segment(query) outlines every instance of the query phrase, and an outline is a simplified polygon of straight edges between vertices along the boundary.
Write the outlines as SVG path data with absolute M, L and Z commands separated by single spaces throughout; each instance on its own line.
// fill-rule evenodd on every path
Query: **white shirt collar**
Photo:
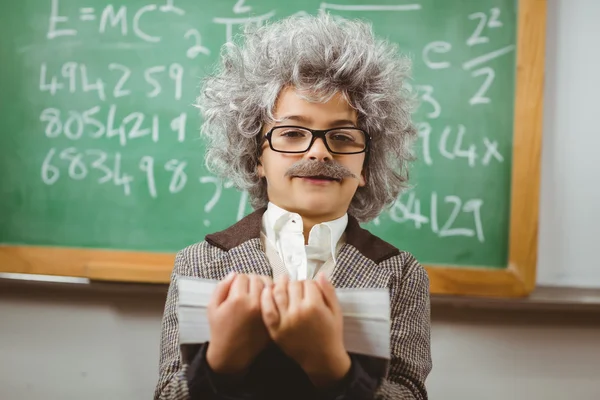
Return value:
M 309 234 L 308 244 L 311 246 L 317 246 L 323 248 L 327 245 L 335 263 L 336 259 L 336 249 L 339 242 L 346 229 L 348 221 L 348 216 L 346 212 L 343 216 L 334 220 L 321 223 L 314 226 Z M 263 230 L 268 240 L 275 245 L 278 241 L 277 238 L 282 227 L 291 221 L 295 221 L 298 227 L 299 232 L 303 232 L 303 223 L 302 218 L 299 214 L 287 211 L 269 201 L 266 211 L 263 216 Z M 321 238 L 329 235 L 329 240 L 324 242 Z

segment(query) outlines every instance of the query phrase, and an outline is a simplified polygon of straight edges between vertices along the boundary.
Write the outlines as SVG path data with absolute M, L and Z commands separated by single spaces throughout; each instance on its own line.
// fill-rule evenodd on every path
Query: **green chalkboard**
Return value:
M 517 0 L 415 0 L 398 5 L 397 1 L 322 3 L 317 1 L 285 2 L 272 0 L 170 1 L 125 0 L 121 2 L 61 0 L 23 0 L 4 5 L 0 21 L 0 102 L 0 244 L 171 252 L 203 239 L 205 234 L 228 227 L 251 210 L 244 195 L 207 173 L 203 163 L 204 146 L 198 134 L 201 121 L 194 104 L 201 77 L 215 65 L 222 44 L 239 31 L 241 26 L 301 13 L 317 13 L 321 8 L 339 16 L 371 20 L 377 33 L 393 41 L 413 59 L 413 86 L 422 101 L 414 119 L 419 123 L 418 159 L 411 171 L 413 188 L 400 197 L 394 207 L 365 227 L 402 249 L 412 251 L 422 263 L 506 268 L 508 250 L 516 43 Z

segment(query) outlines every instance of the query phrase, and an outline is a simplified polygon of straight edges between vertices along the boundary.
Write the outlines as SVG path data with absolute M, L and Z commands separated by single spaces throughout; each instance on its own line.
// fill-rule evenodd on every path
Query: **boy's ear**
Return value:
M 363 173 L 362 171 L 359 178 L 359 187 L 364 187 L 366 184 L 366 175 L 363 169 Z
M 361 173 L 359 177 L 359 187 L 363 187 L 366 186 L 367 181 L 368 177 L 368 172 L 366 166 L 367 165 L 364 165 L 361 171 Z
M 265 176 L 264 172 L 264 168 L 262 164 L 259 159 L 257 166 L 257 173 L 260 178 L 264 178 Z

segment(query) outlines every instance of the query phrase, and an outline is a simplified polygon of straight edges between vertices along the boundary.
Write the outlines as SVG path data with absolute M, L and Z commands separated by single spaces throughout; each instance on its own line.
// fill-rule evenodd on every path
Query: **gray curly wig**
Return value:
M 410 61 L 405 57 L 399 55 L 394 45 L 375 38 L 370 25 L 364 22 L 338 19 L 324 13 L 317 16 L 295 16 L 258 27 L 247 28 L 239 44 L 229 42 L 224 45 L 221 52 L 221 66 L 214 74 L 207 76 L 197 103 L 203 117 L 201 131 L 206 143 L 206 165 L 209 171 L 221 177 L 231 180 L 238 189 L 248 191 L 253 209 L 264 207 L 268 204 L 266 181 L 257 175 L 257 165 L 261 149 L 263 125 L 275 121 L 273 110 L 280 91 L 289 85 L 299 91 L 311 93 L 309 101 L 326 101 L 339 91 L 358 113 L 358 123 L 372 138 L 370 150 L 365 167 L 367 186 L 359 187 L 351 202 L 348 212 L 361 222 L 367 222 L 378 216 L 384 208 L 392 204 L 408 182 L 408 164 L 413 158 L 410 147 L 417 132 L 411 118 L 414 101 L 404 82 L 410 71 Z

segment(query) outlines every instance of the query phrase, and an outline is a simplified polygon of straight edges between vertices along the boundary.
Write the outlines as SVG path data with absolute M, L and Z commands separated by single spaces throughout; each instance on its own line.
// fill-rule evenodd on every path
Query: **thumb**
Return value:
M 217 285 L 213 293 L 209 302 L 209 307 L 217 307 L 225 301 L 228 296 L 231 286 L 236 276 L 236 272 L 231 272 L 221 281 Z
M 261 296 L 261 311 L 263 322 L 269 333 L 269 335 L 273 336 L 277 330 L 281 320 L 281 317 L 278 310 L 273 298 L 272 290 L 272 286 L 266 286 L 263 290 Z

